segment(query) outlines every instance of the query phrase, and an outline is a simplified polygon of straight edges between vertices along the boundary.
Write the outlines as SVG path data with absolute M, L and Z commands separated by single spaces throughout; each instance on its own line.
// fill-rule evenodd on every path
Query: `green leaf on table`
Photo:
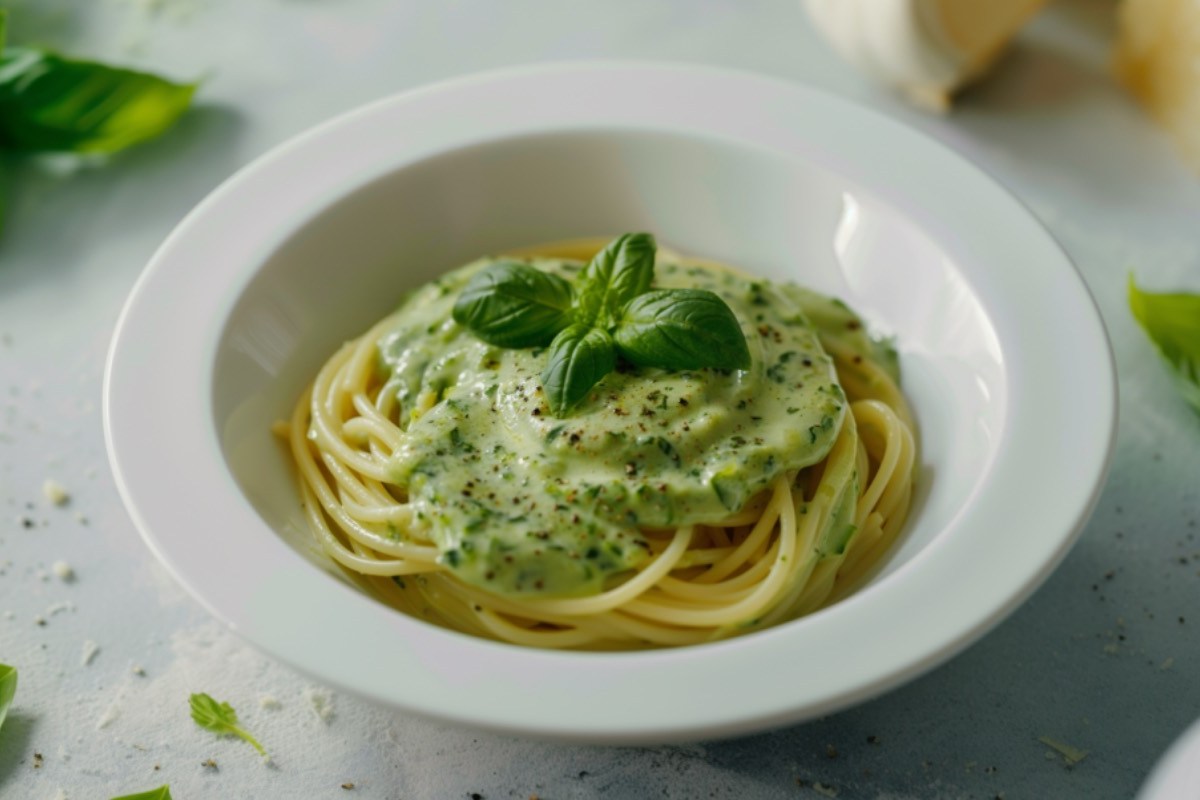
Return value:
M 227 703 L 217 701 L 208 694 L 191 694 L 189 700 L 192 718 L 201 728 L 220 735 L 233 735 L 249 743 L 263 756 L 267 755 L 265 750 L 259 742 L 244 729 L 239 726 L 236 711 Z
M 564 416 L 585 397 L 592 388 L 615 368 L 615 352 L 611 338 L 605 330 L 574 324 L 557 335 L 550 346 L 546 366 L 541 376 L 543 387 L 553 414 L 560 417 Z
M 545 346 L 569 324 L 573 293 L 570 283 L 558 276 L 543 272 L 529 265 L 513 261 L 500 261 L 475 274 L 456 300 L 452 313 L 455 321 L 472 331 L 480 339 L 497 347 L 516 348 Z
M 172 800 L 168 785 L 164 785 L 160 787 L 143 792 L 114 798 L 111 800 Z
M 197 84 L 177 84 L 152 74 L 67 58 L 45 50 L 30 48 L 6 48 L 0 58 L 0 147 L 21 151 L 110 154 L 155 137 L 167 130 L 188 108 Z
M 17 671 L 15 667 L 0 664 L 0 727 L 2 727 L 15 694 L 17 685 Z
M 1179 392 L 1196 412 L 1200 414 L 1200 294 L 1180 293 L 1145 293 L 1137 287 L 1131 274 L 1128 287 L 1129 302 L 1132 313 L 1159 351 L 1169 366 Z
M 647 233 L 629 233 L 616 238 L 592 258 L 578 279 L 577 320 L 582 323 L 608 328 L 614 323 L 619 309 L 635 297 L 647 291 L 653 279 L 656 245 L 654 237 Z
M 708 367 L 722 369 L 747 369 L 750 365 L 750 354 L 738 320 L 729 307 L 719 296 L 707 290 L 687 289 L 664 289 L 647 292 L 633 299 L 623 310 L 613 335 L 620 354 L 634 365 L 672 370 L 697 369 Z

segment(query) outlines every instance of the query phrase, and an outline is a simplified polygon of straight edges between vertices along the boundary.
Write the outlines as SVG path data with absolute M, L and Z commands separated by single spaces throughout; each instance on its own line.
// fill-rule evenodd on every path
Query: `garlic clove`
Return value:
M 880 80 L 895 87 L 919 106 L 939 110 L 948 109 L 953 92 L 988 70 L 1023 24 L 1044 4 L 1045 0 L 805 0 L 806 9 L 816 26 L 844 58 Z
M 1192 0 L 1123 0 L 1118 12 L 1118 37 L 1115 62 L 1118 77 L 1168 132 L 1192 168 L 1200 172 L 1200 4 Z

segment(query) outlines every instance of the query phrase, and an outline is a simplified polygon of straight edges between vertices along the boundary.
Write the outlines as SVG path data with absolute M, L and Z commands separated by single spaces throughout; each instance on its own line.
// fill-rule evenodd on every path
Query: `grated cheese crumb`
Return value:
M 60 579 L 65 582 L 72 582 L 75 578 L 75 573 L 72 567 L 67 562 L 59 560 L 53 563 L 51 567 L 52 572 Z
M 259 707 L 266 710 L 277 710 L 282 707 L 282 703 L 276 698 L 270 695 L 262 695 L 259 699 Z
M 89 666 L 98 653 L 100 649 L 99 645 L 95 642 L 91 640 L 86 640 L 83 645 L 81 660 L 81 666 Z
M 1079 749 L 1067 744 L 1053 739 L 1047 736 L 1040 736 L 1038 741 L 1051 748 L 1055 752 L 1062 757 L 1069 767 L 1077 764 L 1087 757 L 1088 751 Z M 1048 758 L 1054 758 L 1052 754 L 1048 753 Z
M 43 494 L 47 501 L 57 506 L 64 506 L 70 499 L 70 494 L 62 484 L 55 480 L 51 479 L 46 479 L 43 483 L 42 490 Z
M 303 690 L 304 697 L 308 701 L 313 712 L 320 721 L 327 723 L 331 720 L 334 714 L 332 693 L 327 690 L 314 687 L 308 687 Z

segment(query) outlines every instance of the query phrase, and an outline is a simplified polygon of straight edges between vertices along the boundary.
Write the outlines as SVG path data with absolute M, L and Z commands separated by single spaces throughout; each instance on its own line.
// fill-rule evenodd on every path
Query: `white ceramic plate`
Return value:
M 1197 720 L 1176 740 L 1155 766 L 1151 774 L 1137 796 L 1137 800 L 1187 800 L 1200 797 L 1200 720 Z
M 1114 373 L 1103 325 L 1080 278 L 1051 238 L 1020 204 L 964 158 L 894 122 L 820 93 L 773 80 L 698 68 L 595 64 L 510 71 L 446 83 L 385 100 L 345 115 L 285 144 L 231 178 L 185 219 L 153 258 L 128 301 L 113 342 L 106 379 L 105 422 L 112 463 L 128 509 L 152 551 L 209 610 L 255 645 L 323 681 L 395 707 L 493 729 L 595 741 L 656 741 L 729 735 L 810 718 L 875 695 L 941 663 L 998 622 L 1032 591 L 1063 557 L 1092 508 L 1109 461 L 1115 416 Z M 736 640 L 673 651 L 609 654 L 539 652 L 479 640 L 430 627 L 376 603 L 339 578 L 307 542 L 290 465 L 269 432 L 334 348 L 384 315 L 406 289 L 482 254 L 558 239 L 634 231 L 651 230 L 668 246 L 839 295 L 898 340 L 906 388 L 922 427 L 922 486 L 908 530 L 873 582 L 848 600 L 801 620 Z

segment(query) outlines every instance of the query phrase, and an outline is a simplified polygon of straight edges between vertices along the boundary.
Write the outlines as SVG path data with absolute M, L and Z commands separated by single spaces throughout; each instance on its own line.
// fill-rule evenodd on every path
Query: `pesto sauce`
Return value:
M 717 521 L 738 510 L 782 472 L 811 465 L 828 454 L 846 412 L 846 399 L 804 308 L 841 311 L 826 297 L 700 264 L 659 261 L 654 287 L 698 287 L 720 294 L 739 319 L 753 360 L 749 370 L 666 371 L 618 366 L 565 419 L 552 417 L 539 383 L 546 356 L 542 349 L 500 349 L 482 342 L 452 320 L 451 309 L 461 288 L 489 259 L 465 266 L 414 292 L 399 309 L 378 345 L 386 392 L 395 393 L 403 410 L 406 445 L 394 458 L 393 480 L 408 492 L 416 526 L 438 545 L 441 563 L 466 582 L 507 596 L 572 596 L 600 592 L 608 579 L 639 565 L 650 553 L 640 530 Z M 573 279 L 583 264 L 564 260 L 532 259 L 535 267 Z

